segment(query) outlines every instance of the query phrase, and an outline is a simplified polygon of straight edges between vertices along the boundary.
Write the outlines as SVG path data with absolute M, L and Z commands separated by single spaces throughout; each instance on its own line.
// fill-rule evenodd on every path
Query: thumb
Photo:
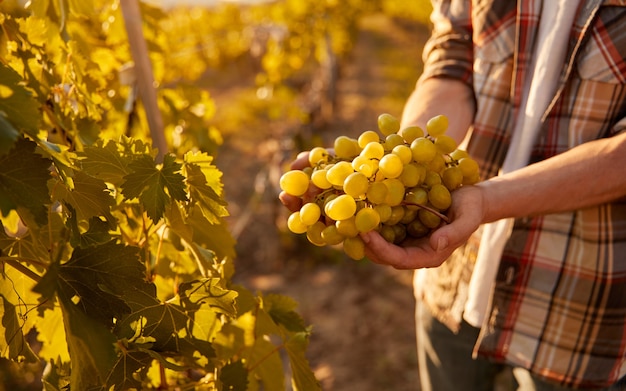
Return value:
M 437 252 L 442 252 L 447 250 L 450 244 L 449 233 L 443 229 L 447 227 L 443 227 L 431 233 L 430 240 L 430 244 L 432 249 Z
M 459 218 L 435 230 L 430 237 L 430 245 L 433 250 L 440 253 L 443 252 L 448 252 L 450 253 L 460 246 L 465 243 L 476 229 L 478 229 L 478 224 L 475 225 L 467 219 Z

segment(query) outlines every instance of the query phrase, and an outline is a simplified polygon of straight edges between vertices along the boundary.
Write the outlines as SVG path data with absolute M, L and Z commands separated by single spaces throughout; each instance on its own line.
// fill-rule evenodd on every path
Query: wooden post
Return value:
M 143 27 L 141 13 L 139 5 L 139 0 L 121 0 L 121 6 L 131 52 L 133 58 L 139 98 L 140 98 L 145 109 L 153 145 L 158 149 L 157 163 L 161 163 L 168 150 L 167 143 L 165 139 L 163 120 L 158 105 L 153 72 L 143 31 Z

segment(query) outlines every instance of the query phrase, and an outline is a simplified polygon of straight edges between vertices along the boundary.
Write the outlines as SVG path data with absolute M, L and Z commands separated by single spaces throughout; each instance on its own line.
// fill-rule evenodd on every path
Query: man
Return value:
M 626 366 L 626 1 L 547 0 L 539 1 L 451 0 L 433 2 L 433 33 L 424 50 L 425 70 L 406 106 L 402 124 L 424 126 L 428 119 L 442 113 L 450 119 L 448 134 L 465 143 L 469 153 L 481 165 L 483 182 L 454 191 L 449 223 L 435 231 L 429 238 L 403 243 L 402 247 L 389 244 L 376 231 L 363 235 L 367 255 L 372 261 L 405 269 L 424 269 L 416 272 L 418 344 L 422 390 L 491 390 L 502 367 L 511 369 L 521 390 L 624 389 Z

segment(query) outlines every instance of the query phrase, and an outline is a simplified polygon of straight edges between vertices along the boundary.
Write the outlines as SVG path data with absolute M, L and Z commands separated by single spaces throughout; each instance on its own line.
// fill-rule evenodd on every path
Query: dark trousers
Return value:
M 431 315 L 430 311 L 418 302 L 416 309 L 416 330 L 418 362 L 421 391 L 568 391 L 573 389 L 551 384 L 539 379 L 523 368 L 494 363 L 482 358 L 472 359 L 472 351 L 478 336 L 479 330 L 465 322 L 462 323 L 459 333 L 455 334 Z M 622 378 L 619 382 L 610 387 L 602 390 L 607 391 L 626 391 L 626 378 Z

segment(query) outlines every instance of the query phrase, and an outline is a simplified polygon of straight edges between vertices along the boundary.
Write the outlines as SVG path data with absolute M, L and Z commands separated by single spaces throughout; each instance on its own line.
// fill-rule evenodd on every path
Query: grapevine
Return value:
M 459 149 L 454 139 L 447 135 L 448 119 L 443 115 L 437 115 L 427 122 L 425 131 L 416 126 L 401 128 L 398 119 L 391 114 L 383 113 L 377 118 L 378 132 L 367 130 L 355 138 L 340 136 L 335 139 L 332 150 L 316 147 L 309 152 L 310 167 L 303 170 L 290 170 L 284 173 L 280 180 L 281 189 L 287 194 L 298 197 L 311 193 L 317 194 L 311 199 L 303 197 L 303 206 L 288 217 L 288 228 L 295 234 L 305 234 L 311 243 L 318 246 L 343 244 L 343 249 L 348 256 L 356 260 L 364 258 L 364 243 L 358 234 L 376 230 L 389 242 L 399 244 L 408 237 L 419 238 L 427 236 L 443 224 L 450 222 L 446 214 L 452 202 L 452 193 L 460 187 L 477 183 L 480 179 L 478 163 L 464 150 Z
M 158 64 L 169 63 L 168 48 L 159 25 L 168 15 L 152 6 L 140 3 L 144 30 L 155 64 L 156 94 L 163 116 L 167 145 L 157 154 L 148 131 L 146 112 L 132 82 L 123 76 L 132 62 L 120 2 L 101 1 L 73 2 L 41 0 L 5 13 L 8 1 L 0 3 L 0 52 L 0 270 L 0 359 L 4 381 L 11 385 L 10 373 L 26 373 L 49 390 L 204 389 L 209 390 L 284 389 L 289 380 L 299 390 L 319 390 L 319 386 L 305 356 L 310 330 L 296 311 L 296 301 L 278 294 L 255 294 L 231 281 L 234 272 L 235 242 L 225 222 L 228 213 L 220 172 L 211 154 L 220 142 L 219 132 L 212 127 L 213 104 L 207 91 L 169 79 Z M 290 366 L 290 379 L 285 373 L 285 365 Z

